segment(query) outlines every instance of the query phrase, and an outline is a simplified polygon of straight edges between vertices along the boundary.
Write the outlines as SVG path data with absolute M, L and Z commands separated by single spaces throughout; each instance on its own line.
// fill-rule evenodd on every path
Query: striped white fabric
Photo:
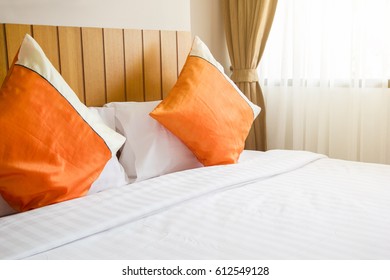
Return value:
M 180 172 L 122 187 L 112 188 L 97 194 L 0 219 L 0 259 L 28 258 L 33 259 L 390 259 L 390 166 L 358 163 L 331 159 L 307 152 L 279 151 L 270 151 L 265 153 L 259 153 L 254 157 L 236 165 L 209 167 Z

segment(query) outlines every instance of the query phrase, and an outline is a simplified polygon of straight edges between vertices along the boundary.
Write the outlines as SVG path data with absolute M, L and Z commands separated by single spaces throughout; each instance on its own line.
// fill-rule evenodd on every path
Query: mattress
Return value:
M 273 150 L 265 152 L 245 152 L 238 164 L 204 167 L 169 174 L 140 182 L 113 188 L 88 196 L 1 218 L 0 223 L 0 259 L 210 259 L 390 259 L 390 166 L 337 160 L 310 152 Z

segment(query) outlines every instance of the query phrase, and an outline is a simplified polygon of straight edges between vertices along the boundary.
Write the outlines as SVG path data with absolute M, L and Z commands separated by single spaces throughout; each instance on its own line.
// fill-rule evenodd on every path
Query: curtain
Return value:
M 257 68 L 264 51 L 266 43 L 271 27 L 277 4 L 277 0 L 224 0 L 224 13 L 226 36 L 228 49 L 232 67 L 232 79 L 246 96 L 253 102 L 261 107 L 262 111 L 254 123 L 246 141 L 246 149 L 267 150 L 266 131 L 266 110 L 263 96 L 258 79 Z
M 272 29 L 263 58 L 258 69 L 259 77 L 264 93 L 267 110 L 268 149 L 292 149 L 307 150 L 322 153 L 337 158 L 390 164 L 390 37 L 388 36 L 390 0 L 279 0 Z
M 267 109 L 268 149 L 280 149 L 303 150 L 315 152 L 327 155 L 333 158 L 366 162 L 390 164 L 390 89 L 386 88 L 329 88 L 307 87 L 264 87 L 265 100 Z
M 356 88 L 373 87 L 388 87 L 388 80 L 390 76 L 390 37 L 388 31 L 390 24 L 390 1 L 384 0 L 279 0 L 278 8 L 263 59 L 260 64 L 259 73 L 262 84 L 272 86 L 294 86 L 331 88 L 350 87 Z

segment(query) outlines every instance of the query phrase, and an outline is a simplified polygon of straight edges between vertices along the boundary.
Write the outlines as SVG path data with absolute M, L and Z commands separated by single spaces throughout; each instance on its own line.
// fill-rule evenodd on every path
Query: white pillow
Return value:
M 97 179 L 91 186 L 88 192 L 90 194 L 98 192 L 111 187 L 121 186 L 130 183 L 130 180 L 128 179 L 123 167 L 120 163 L 116 155 L 112 155 L 112 158 L 108 161 L 99 177 Z M 115 131 L 115 108 L 101 107 L 90 107 L 93 113 L 98 114 L 99 116 L 106 125 Z
M 193 154 L 178 138 L 148 115 L 161 101 L 153 101 L 151 102 L 117 102 L 106 104 L 106 106 L 115 108 L 116 124 L 117 131 L 126 137 L 127 141 L 123 147 L 119 160 L 125 169 L 128 176 L 139 181 L 158 176 L 174 172 L 203 166 L 196 158 Z
M 109 127 L 114 130 L 115 130 L 115 108 L 101 107 L 89 107 L 89 108 L 94 114 L 98 114 L 102 121 Z

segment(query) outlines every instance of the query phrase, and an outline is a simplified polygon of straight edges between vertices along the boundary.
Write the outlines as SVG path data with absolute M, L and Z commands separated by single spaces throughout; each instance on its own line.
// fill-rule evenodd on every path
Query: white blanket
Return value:
M 390 166 L 358 163 L 329 159 L 323 156 L 306 152 L 270 151 L 264 153 L 258 152 L 240 164 L 194 169 L 163 176 L 142 182 L 108 190 L 89 196 L 0 219 L 0 259 L 211 259 L 390 259 Z

